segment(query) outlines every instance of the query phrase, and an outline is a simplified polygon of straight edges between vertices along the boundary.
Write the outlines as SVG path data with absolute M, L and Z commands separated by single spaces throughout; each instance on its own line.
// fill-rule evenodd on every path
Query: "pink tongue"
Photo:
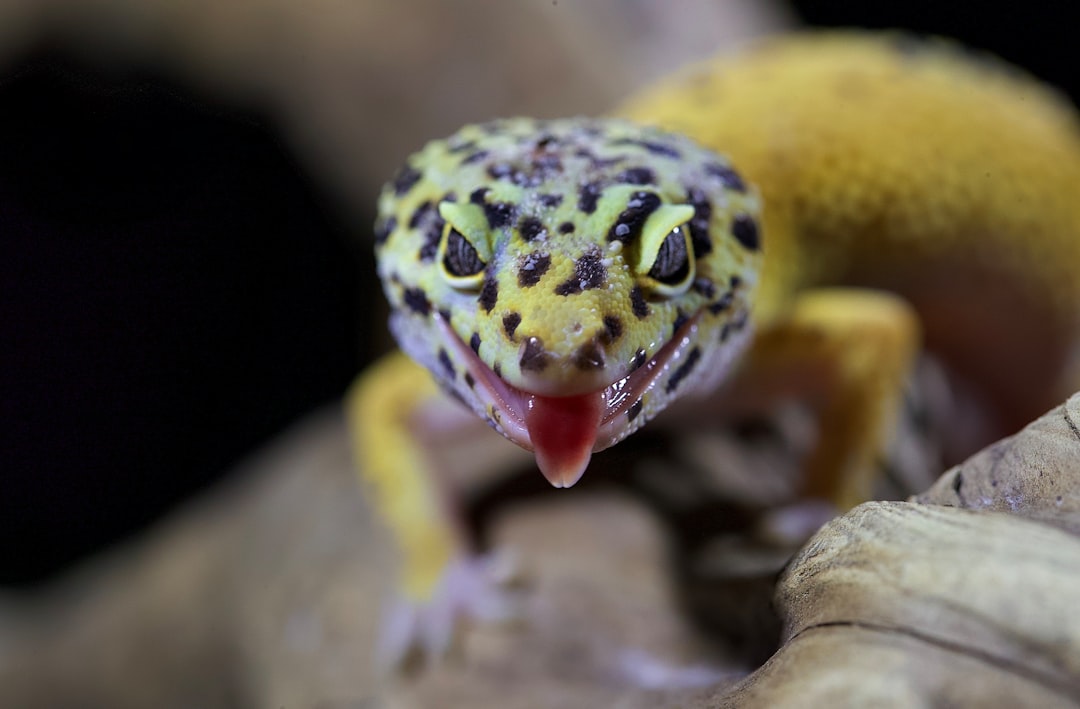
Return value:
M 570 487 L 578 481 L 588 465 L 597 434 L 603 407 L 603 392 L 594 393 L 565 397 L 546 397 L 535 395 L 530 397 L 525 418 L 526 424 L 539 468 L 554 487 Z

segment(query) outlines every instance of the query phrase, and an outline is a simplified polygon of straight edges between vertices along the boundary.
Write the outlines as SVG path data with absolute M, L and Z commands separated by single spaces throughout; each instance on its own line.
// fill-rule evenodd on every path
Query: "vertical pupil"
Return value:
M 650 277 L 658 281 L 671 285 L 678 283 L 688 274 L 688 254 L 686 248 L 686 243 L 681 228 L 677 227 L 666 236 L 659 249 L 653 265 L 649 272 Z
M 448 272 L 457 277 L 464 277 L 474 275 L 483 270 L 484 266 L 475 249 L 457 229 L 451 229 L 448 235 L 446 253 L 444 260 L 444 264 Z

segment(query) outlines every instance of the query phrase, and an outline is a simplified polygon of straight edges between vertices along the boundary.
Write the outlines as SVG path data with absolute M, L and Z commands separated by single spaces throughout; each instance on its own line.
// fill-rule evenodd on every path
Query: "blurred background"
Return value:
M 0 0 L 0 586 L 33 588 L 95 552 L 135 533 L 223 475 L 243 458 L 309 411 L 336 402 L 355 373 L 388 345 L 368 235 L 378 186 L 410 151 L 463 123 L 508 114 L 556 115 L 600 112 L 636 87 L 692 59 L 770 32 L 803 25 L 887 27 L 949 36 L 1018 64 L 1076 98 L 1080 88 L 1068 3 L 800 1 L 783 4 L 737 0 L 517 0 L 510 2 L 414 0 L 187 0 Z

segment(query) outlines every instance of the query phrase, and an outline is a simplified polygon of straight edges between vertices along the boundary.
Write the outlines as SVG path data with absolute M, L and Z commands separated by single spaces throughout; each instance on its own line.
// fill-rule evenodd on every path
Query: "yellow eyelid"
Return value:
M 649 216 L 644 225 L 639 243 L 637 262 L 634 267 L 636 273 L 643 275 L 648 273 L 656 259 L 659 250 L 664 240 L 671 231 L 677 227 L 684 226 L 694 216 L 695 210 L 693 206 L 687 205 L 662 205 Z M 692 262 L 692 251 L 690 257 Z
M 487 218 L 482 208 L 478 205 L 443 201 L 438 206 L 439 213 L 449 226 L 459 231 L 473 247 L 482 261 L 486 263 L 490 262 L 493 254 L 492 245 L 490 241 Z M 446 239 L 445 232 L 440 243 L 440 252 L 438 258 L 442 260 Z

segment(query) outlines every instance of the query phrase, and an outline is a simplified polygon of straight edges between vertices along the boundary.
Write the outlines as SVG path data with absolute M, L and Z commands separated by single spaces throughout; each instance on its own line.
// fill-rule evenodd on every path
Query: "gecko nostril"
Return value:
M 539 372 L 543 370 L 547 367 L 551 356 L 544 347 L 543 342 L 539 337 L 531 336 L 525 339 L 520 350 L 519 366 L 522 371 Z
M 577 349 L 572 358 L 574 365 L 579 369 L 586 371 L 592 371 L 605 368 L 605 353 L 603 348 L 597 339 L 592 339 Z

